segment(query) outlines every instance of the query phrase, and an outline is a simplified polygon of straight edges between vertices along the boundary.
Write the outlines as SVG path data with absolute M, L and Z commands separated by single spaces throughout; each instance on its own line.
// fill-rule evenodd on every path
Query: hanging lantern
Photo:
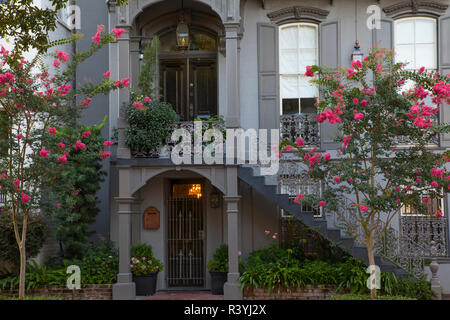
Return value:
M 184 14 L 181 14 L 179 23 L 176 30 L 177 36 L 177 43 L 179 48 L 184 50 L 188 48 L 189 46 L 189 29 L 187 25 L 184 21 Z
M 362 62 L 364 56 L 361 50 L 360 49 L 359 41 L 357 40 L 356 40 L 353 53 L 352 54 L 352 61 L 358 61 Z

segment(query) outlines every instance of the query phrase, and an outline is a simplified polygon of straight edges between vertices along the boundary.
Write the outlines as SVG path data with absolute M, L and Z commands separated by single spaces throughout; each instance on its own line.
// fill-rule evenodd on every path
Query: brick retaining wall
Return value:
M 50 297 L 48 296 L 57 297 L 62 297 L 67 300 L 112 300 L 112 284 L 104 284 L 102 285 L 87 285 L 79 290 L 71 290 L 64 286 L 44 286 L 37 289 L 31 291 L 27 291 L 26 295 L 32 297 Z M 14 295 L 17 295 L 16 291 Z
M 291 288 L 289 291 L 284 288 L 278 289 L 272 289 L 270 293 L 267 289 L 259 288 L 244 288 L 244 300 L 328 300 L 337 288 L 336 286 L 319 285 L 317 286 L 308 285 L 304 287 Z

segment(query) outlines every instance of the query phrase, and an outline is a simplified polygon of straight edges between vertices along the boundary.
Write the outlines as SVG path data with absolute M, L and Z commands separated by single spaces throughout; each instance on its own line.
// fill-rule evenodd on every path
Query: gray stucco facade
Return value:
M 393 22 L 398 18 L 416 16 L 430 17 L 437 20 L 437 38 L 438 68 L 444 74 L 450 73 L 450 11 L 447 1 L 382 1 L 359 0 L 356 7 L 357 18 L 355 22 L 355 2 L 344 0 L 297 1 L 291 0 L 185 0 L 183 9 L 200 18 L 192 21 L 193 25 L 207 29 L 216 35 L 219 46 L 217 53 L 217 102 L 218 114 L 223 115 L 228 128 L 261 129 L 277 129 L 280 124 L 280 112 L 279 27 L 287 23 L 306 22 L 318 25 L 318 59 L 320 64 L 333 68 L 350 65 L 356 36 L 364 53 L 377 43 L 390 49 L 394 47 Z M 89 124 L 100 123 L 107 114 L 110 122 L 104 129 L 104 137 L 109 139 L 117 128 L 118 134 L 118 147 L 112 160 L 105 162 L 104 168 L 109 174 L 99 193 L 101 213 L 92 228 L 98 233 L 114 241 L 119 248 L 121 261 L 119 278 L 114 290 L 115 299 L 135 298 L 129 264 L 129 244 L 145 242 L 153 246 L 155 254 L 165 265 L 168 261 L 167 228 L 167 200 L 170 193 L 170 184 L 172 180 L 201 181 L 205 189 L 205 251 L 204 260 L 208 261 L 221 243 L 229 243 L 230 269 L 225 298 L 240 298 L 237 267 L 238 251 L 245 257 L 252 251 L 265 247 L 269 243 L 264 234 L 265 230 L 279 231 L 280 209 L 259 192 L 237 177 L 237 166 L 176 166 L 168 162 L 151 159 L 135 159 L 125 143 L 124 134 L 127 124 L 119 107 L 130 99 L 128 90 L 121 90 L 95 99 L 83 115 L 83 121 Z M 139 54 L 143 43 L 151 41 L 153 35 L 174 26 L 181 7 L 181 1 L 131 0 L 127 6 L 117 8 L 113 1 L 99 1 L 79 0 L 75 3 L 81 8 L 81 32 L 85 35 L 76 49 L 86 49 L 99 24 L 103 24 L 110 30 L 117 27 L 127 29 L 119 41 L 100 51 L 77 70 L 76 82 L 101 80 L 103 73 L 110 69 L 112 79 L 130 78 L 132 85 L 136 87 L 140 66 Z M 333 152 L 337 147 L 333 140 L 336 128 L 324 123 L 320 127 L 320 150 Z M 157 207 L 161 215 L 160 230 L 146 230 L 143 226 L 143 212 L 150 206 Z M 381 30 L 372 30 L 367 27 L 369 5 L 379 5 L 381 16 Z M 450 266 L 444 263 L 440 270 L 441 281 L 446 291 L 450 290 Z M 219 208 L 208 207 L 213 189 L 217 189 L 222 197 Z M 158 277 L 158 289 L 168 289 L 167 274 L 164 270 Z M 440 122 L 450 122 L 450 113 L 448 107 L 441 110 Z M 450 146 L 450 137 L 442 136 L 439 147 L 443 150 Z M 204 266 L 205 289 L 210 288 L 210 279 Z M 446 196 L 444 207 L 447 216 L 449 203 Z

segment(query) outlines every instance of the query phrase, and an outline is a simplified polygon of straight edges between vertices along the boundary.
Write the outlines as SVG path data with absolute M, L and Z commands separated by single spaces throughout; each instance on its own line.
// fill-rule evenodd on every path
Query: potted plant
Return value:
M 223 295 L 223 291 L 224 285 L 227 279 L 228 265 L 228 245 L 223 244 L 214 252 L 213 259 L 208 262 L 208 269 L 211 276 L 211 291 L 213 295 Z
M 133 280 L 136 285 L 136 295 L 153 295 L 156 291 L 157 278 L 158 272 L 162 270 L 163 266 L 160 260 L 156 259 L 153 255 L 153 251 L 151 246 L 143 243 L 139 243 L 131 247 L 131 256 L 130 267 L 133 274 Z

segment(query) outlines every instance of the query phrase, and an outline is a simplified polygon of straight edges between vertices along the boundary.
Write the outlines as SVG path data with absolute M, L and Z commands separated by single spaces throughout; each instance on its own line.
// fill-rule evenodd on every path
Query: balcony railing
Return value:
M 300 137 L 304 142 L 306 146 L 316 146 L 320 145 L 320 141 L 319 126 L 317 119 L 317 115 L 313 113 L 303 113 L 299 114 L 280 115 L 280 137 L 281 141 L 289 141 L 293 143 Z
M 188 136 L 187 138 L 191 139 L 191 143 L 192 151 L 194 151 L 194 122 L 190 121 L 184 121 L 182 122 L 177 122 L 169 125 L 169 134 L 166 139 L 164 143 L 162 143 L 156 148 L 148 152 L 140 152 L 135 150 L 131 150 L 133 156 L 141 158 L 169 158 L 172 150 L 174 146 L 181 142 L 181 137 L 179 142 L 172 142 L 172 132 L 177 129 L 184 129 Z M 222 132 L 225 130 L 225 125 L 224 121 L 204 121 L 202 125 L 202 132 L 209 129 L 216 129 Z

